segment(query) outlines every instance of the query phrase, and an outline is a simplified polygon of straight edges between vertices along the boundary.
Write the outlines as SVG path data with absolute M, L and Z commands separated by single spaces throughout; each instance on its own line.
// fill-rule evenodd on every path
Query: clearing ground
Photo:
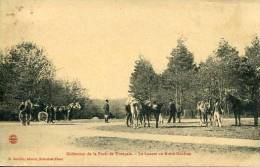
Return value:
M 235 166 L 239 165 L 259 166 L 260 162 L 259 158 L 260 152 L 259 127 L 244 126 L 240 127 L 234 127 L 227 124 L 222 128 L 212 128 L 212 131 L 206 131 L 207 127 L 197 127 L 198 120 L 187 120 L 182 124 L 178 124 L 178 128 L 167 125 L 159 129 L 151 128 L 144 128 L 134 129 L 125 127 L 123 120 L 113 120 L 108 124 L 104 124 L 103 121 L 81 120 L 76 120 L 71 122 L 60 121 L 53 125 L 49 125 L 36 122 L 29 126 L 23 127 L 18 123 L 0 122 L 0 165 L 35 165 L 39 164 L 44 165 L 122 165 L 214 165 L 222 166 L 224 165 Z M 8 139 L 11 134 L 15 134 L 18 139 L 16 144 L 10 144 Z M 247 119 L 247 123 L 250 123 L 251 119 Z M 243 134 L 236 134 L 244 132 Z
M 260 140 L 260 126 L 256 127 L 253 126 L 253 119 L 248 118 L 244 118 L 243 120 L 242 118 L 242 126 L 234 126 L 234 119 L 224 119 L 223 123 L 223 127 L 220 128 L 215 126 L 210 126 L 206 127 L 206 126 L 201 127 L 197 119 L 185 119 L 180 123 L 164 123 L 163 125 L 159 125 L 159 128 L 155 128 L 155 125 L 152 121 L 151 128 L 144 128 L 142 124 L 139 129 L 128 128 L 124 125 L 103 126 L 98 127 L 97 129 L 107 131 L 125 132 L 138 133 L 160 134 L 167 135 L 173 135 L 196 136 L 219 137 L 230 138 L 245 139 L 249 139 Z

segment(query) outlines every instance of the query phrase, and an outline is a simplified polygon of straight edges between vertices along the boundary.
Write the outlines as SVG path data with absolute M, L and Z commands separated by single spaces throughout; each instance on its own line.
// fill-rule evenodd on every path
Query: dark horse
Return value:
M 155 102 L 151 102 L 149 101 L 145 103 L 142 106 L 142 111 L 144 122 L 144 127 L 146 124 L 145 120 L 147 120 L 148 124 L 148 127 L 150 127 L 150 118 L 153 113 L 156 123 L 156 128 L 158 128 L 159 120 L 159 116 L 161 112 L 161 109 L 163 105 L 162 103 L 158 103 L 158 104 Z
M 241 126 L 240 118 L 241 116 L 241 112 L 244 106 L 243 106 L 242 102 L 243 101 L 238 98 L 230 94 L 227 94 L 225 97 L 225 99 L 226 103 L 230 104 L 228 105 L 229 109 L 230 110 L 234 112 L 235 122 L 236 127 L 237 125 Z
M 127 104 L 125 105 L 126 117 L 126 123 L 127 127 L 130 127 L 130 124 L 132 124 L 132 120 L 131 109 L 129 104 Z

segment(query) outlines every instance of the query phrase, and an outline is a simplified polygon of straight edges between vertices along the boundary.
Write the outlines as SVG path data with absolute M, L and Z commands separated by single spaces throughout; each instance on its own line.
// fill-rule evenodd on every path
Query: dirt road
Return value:
M 0 122 L 0 165 L 34 165 L 38 164 L 45 165 L 125 165 L 195 165 L 235 165 L 245 165 L 256 166 L 260 164 L 259 155 L 254 154 L 248 155 L 241 153 L 240 155 L 224 154 L 206 154 L 202 155 L 194 152 L 191 156 L 141 156 L 137 155 L 127 156 L 110 156 L 103 154 L 97 156 L 93 156 L 93 152 L 98 153 L 98 152 L 102 153 L 102 150 L 94 150 L 87 148 L 80 148 L 72 144 L 75 137 L 91 137 L 95 136 L 110 137 L 116 137 L 134 139 L 164 141 L 178 143 L 210 144 L 215 145 L 230 145 L 235 146 L 258 147 L 260 146 L 260 141 L 258 140 L 238 139 L 188 136 L 164 135 L 148 134 L 142 134 L 119 132 L 104 131 L 96 130 L 96 127 L 105 125 L 103 122 L 82 123 L 76 122 L 66 123 L 59 122 L 54 125 L 50 125 L 38 123 L 34 123 L 30 126 L 24 127 L 17 123 Z M 12 134 L 17 135 L 17 144 L 10 144 L 9 138 Z M 108 126 L 122 124 L 124 122 L 116 122 L 108 124 Z M 131 147 L 135 146 L 129 145 Z

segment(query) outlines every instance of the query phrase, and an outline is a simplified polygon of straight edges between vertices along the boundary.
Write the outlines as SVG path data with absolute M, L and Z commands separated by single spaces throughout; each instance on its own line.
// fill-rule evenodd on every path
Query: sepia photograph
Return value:
M 0 166 L 235 166 L 260 167 L 260 4 L 260 0 L 0 0 Z

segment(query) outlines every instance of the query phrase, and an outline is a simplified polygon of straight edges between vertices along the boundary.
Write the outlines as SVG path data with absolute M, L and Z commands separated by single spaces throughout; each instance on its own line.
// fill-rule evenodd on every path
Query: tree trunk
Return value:
M 178 98 L 178 86 L 176 82 L 175 95 L 175 102 L 177 106 Z
M 259 113 L 258 109 L 256 109 L 254 117 L 254 126 L 258 126 L 258 114 L 259 116 L 258 111 Z
M 257 89 L 258 88 L 252 90 L 254 91 L 252 91 L 253 97 L 254 109 L 253 113 L 254 111 L 254 126 L 258 126 L 258 121 L 259 113 L 260 105 L 259 96 L 260 92 L 259 88 Z

